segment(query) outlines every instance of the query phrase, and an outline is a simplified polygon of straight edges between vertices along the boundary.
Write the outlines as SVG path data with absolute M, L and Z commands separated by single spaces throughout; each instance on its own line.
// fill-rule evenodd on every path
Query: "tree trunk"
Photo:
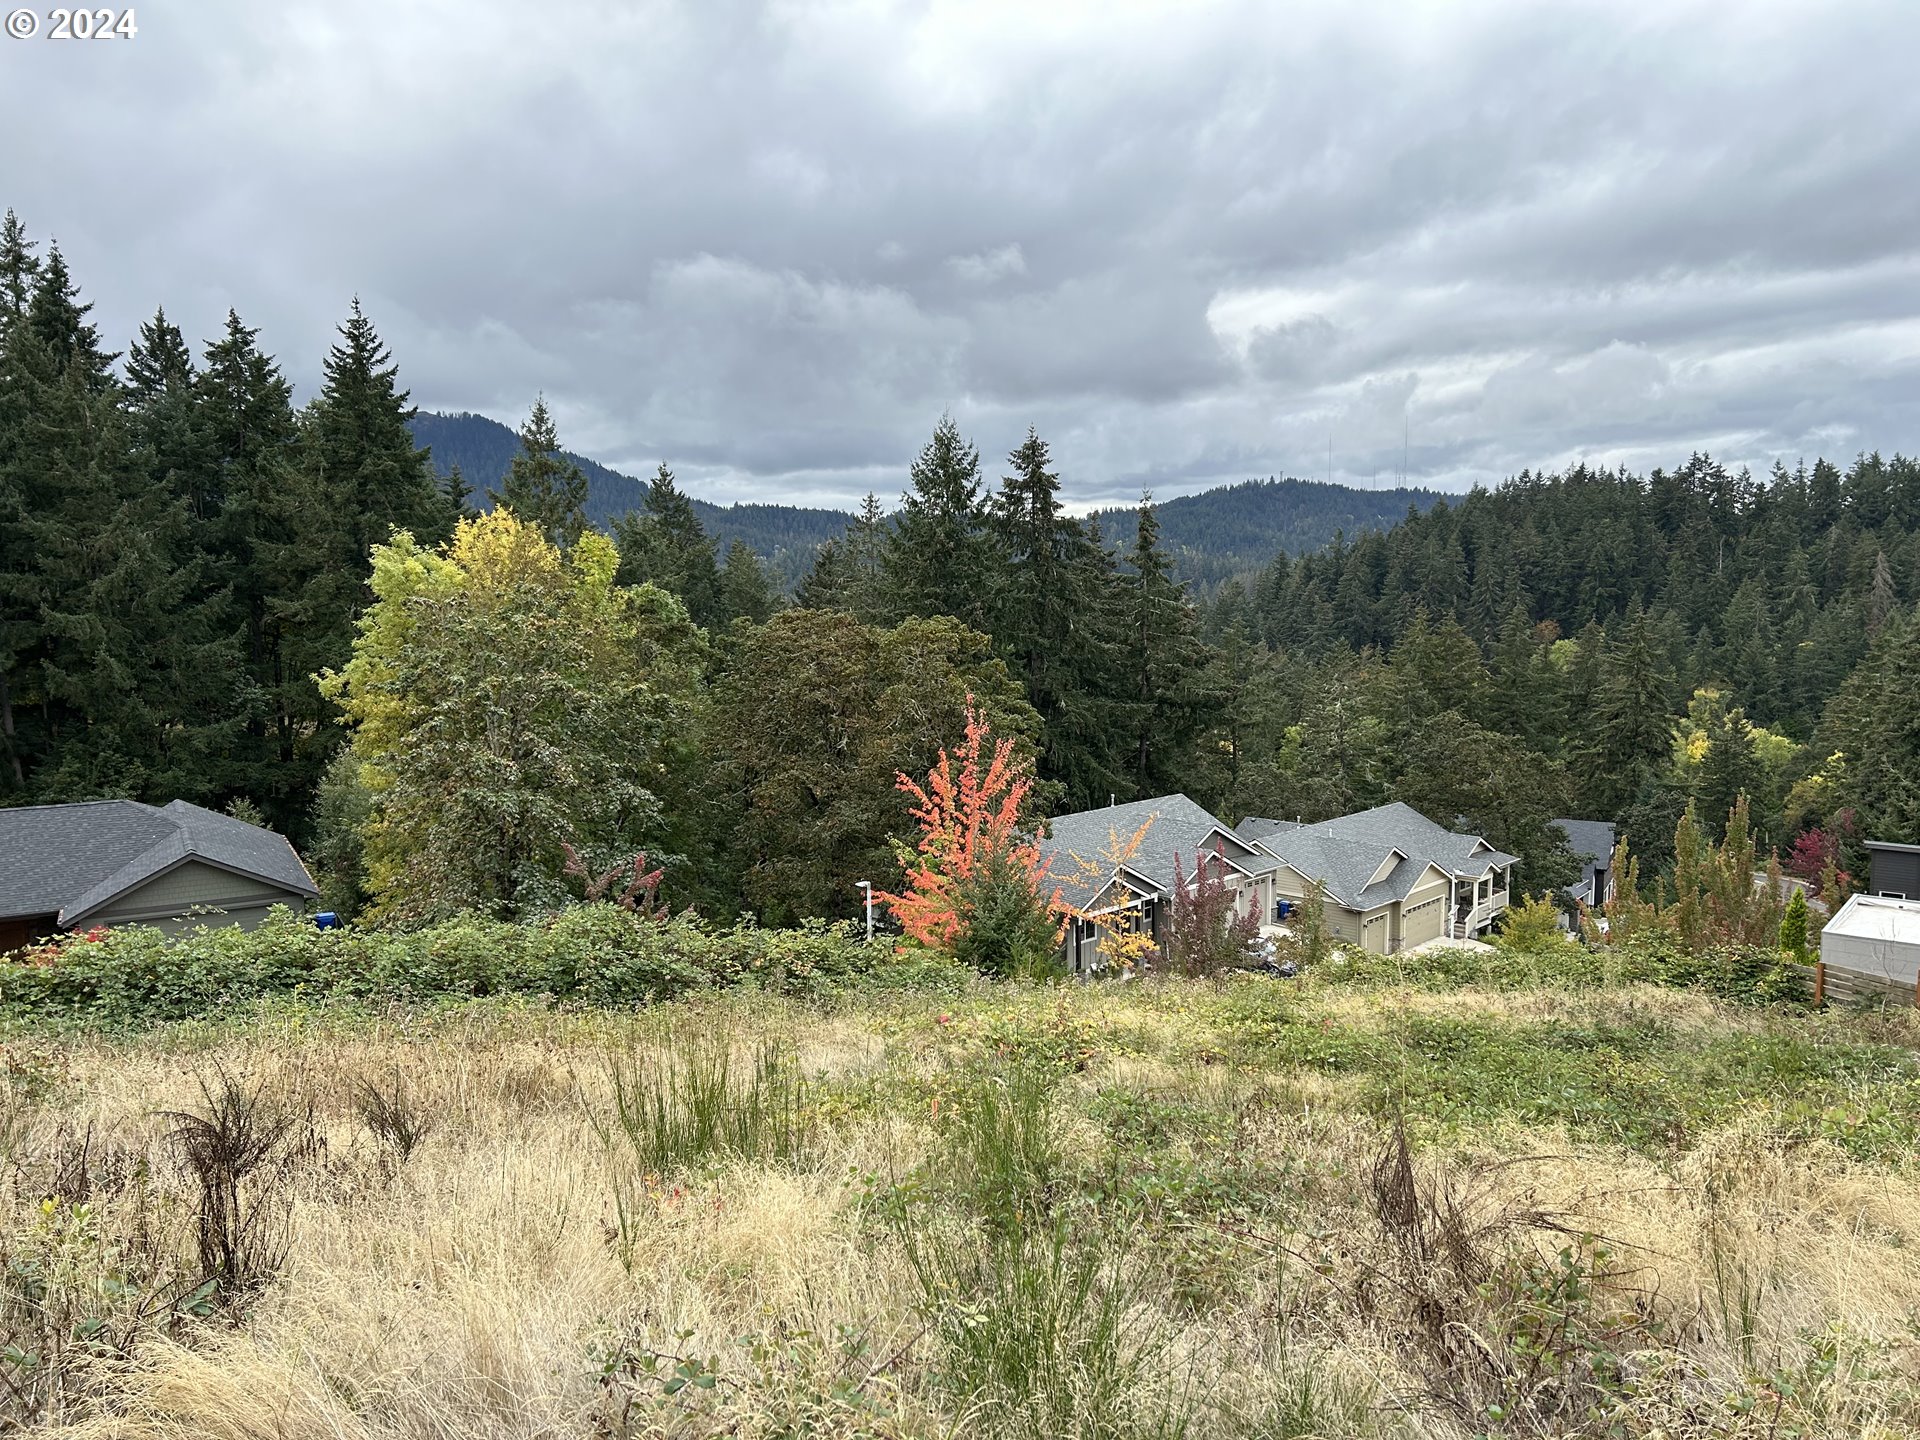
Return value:
M 14 785 L 21 789 L 25 788 L 23 765 L 15 743 L 16 734 L 10 688 L 7 673 L 0 669 L 0 747 L 4 748 L 6 759 L 12 775 Z

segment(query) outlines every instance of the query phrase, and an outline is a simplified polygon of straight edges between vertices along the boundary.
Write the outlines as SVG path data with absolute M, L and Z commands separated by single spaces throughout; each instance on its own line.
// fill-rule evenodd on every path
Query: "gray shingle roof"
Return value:
M 1175 855 L 1179 856 L 1183 875 L 1192 876 L 1195 856 L 1211 833 L 1217 831 L 1228 838 L 1230 852 L 1235 850 L 1233 831 L 1216 817 L 1181 793 L 1055 817 L 1050 823 L 1050 835 L 1039 843 L 1049 866 L 1049 884 L 1059 887 L 1069 904 L 1084 905 L 1098 891 L 1114 868 L 1103 859 L 1116 838 L 1123 846 L 1143 823 L 1152 820 L 1126 867 L 1163 894 L 1172 890 Z M 1276 867 L 1273 856 L 1257 852 L 1248 855 L 1230 854 L 1235 863 L 1257 874 Z
M 1275 834 L 1296 828 L 1298 822 L 1260 817 L 1246 817 L 1234 829 L 1236 835 L 1247 843 L 1256 844 Z
M 1562 818 L 1550 821 L 1551 825 L 1561 828 L 1567 836 L 1572 853 L 1591 871 L 1595 862 L 1608 860 L 1615 845 L 1615 827 L 1611 822 Z
M 125 799 L 72 804 L 0 809 L 0 917 L 56 915 L 61 925 L 74 922 L 114 898 L 190 857 L 274 884 L 300 896 L 313 897 L 318 891 L 289 842 L 278 833 L 179 800 L 158 808 Z
M 1338 904 L 1361 911 L 1406 897 L 1430 864 L 1457 878 L 1477 878 L 1493 868 L 1517 863 L 1518 857 L 1499 852 L 1481 838 L 1447 830 L 1405 804 L 1396 802 L 1326 822 L 1300 826 L 1249 816 L 1237 830 L 1244 837 L 1257 836 L 1259 845 L 1310 879 L 1319 879 Z M 1404 858 L 1378 881 L 1372 879 L 1395 850 Z
M 1584 902 L 1592 902 L 1597 866 L 1610 860 L 1615 842 L 1615 826 L 1610 822 L 1562 818 L 1552 820 L 1550 824 L 1558 827 L 1567 835 L 1570 849 L 1583 866 L 1582 879 L 1568 888 L 1568 893 Z

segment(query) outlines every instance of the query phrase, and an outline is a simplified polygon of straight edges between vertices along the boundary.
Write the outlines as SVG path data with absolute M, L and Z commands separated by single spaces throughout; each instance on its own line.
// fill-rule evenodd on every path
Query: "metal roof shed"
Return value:
M 1828 968 L 1912 985 L 1920 980 L 1920 901 L 1897 899 L 1863 893 L 1852 896 L 1827 923 L 1821 935 L 1821 959 Z

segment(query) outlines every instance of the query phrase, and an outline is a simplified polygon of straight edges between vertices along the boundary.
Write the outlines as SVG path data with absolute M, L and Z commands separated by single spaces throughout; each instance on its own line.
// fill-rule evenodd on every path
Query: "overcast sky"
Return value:
M 1884 4 L 1250 3 L 552 3 L 171 0 L 137 7 L 138 36 L 111 43 L 0 39 L 0 196 L 39 238 L 57 237 L 116 346 L 159 301 L 198 340 L 235 306 L 309 396 L 333 327 L 358 292 L 424 409 L 475 409 L 515 424 L 543 389 L 570 448 L 638 474 L 664 459 L 707 498 L 848 502 L 871 488 L 890 502 L 942 409 L 951 409 L 997 473 L 1029 423 L 1048 439 L 1073 500 L 1169 495 L 1259 475 L 1326 475 L 1354 484 L 1410 481 L 1452 488 L 1585 459 L 1646 470 L 1704 448 L 1737 465 L 1920 447 L 1920 5 Z

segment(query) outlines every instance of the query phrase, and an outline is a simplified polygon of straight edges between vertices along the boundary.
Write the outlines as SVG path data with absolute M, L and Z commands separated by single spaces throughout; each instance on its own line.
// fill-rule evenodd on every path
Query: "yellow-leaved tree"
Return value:
M 424 549 L 403 531 L 373 551 L 373 603 L 361 618 L 351 660 L 317 679 L 339 707 L 372 802 L 366 838 L 368 883 L 376 918 L 422 921 L 468 909 L 510 918 L 563 900 L 568 843 L 600 865 L 620 859 L 656 838 L 668 755 L 697 685 L 702 641 L 677 599 L 653 586 L 616 586 L 617 552 L 605 537 L 588 532 L 564 556 L 537 528 L 500 511 L 463 521 L 443 550 Z

